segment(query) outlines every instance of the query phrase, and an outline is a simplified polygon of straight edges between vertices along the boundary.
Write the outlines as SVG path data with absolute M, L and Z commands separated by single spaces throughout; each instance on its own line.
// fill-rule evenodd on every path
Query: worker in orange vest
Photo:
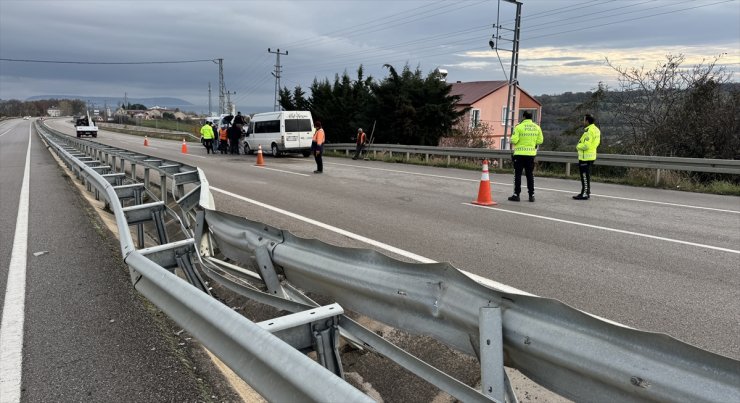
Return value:
M 218 150 L 219 150 L 221 154 L 227 154 L 228 146 L 228 138 L 227 131 L 226 127 L 222 127 L 219 131 L 219 143 Z
M 359 127 L 356 140 L 356 151 L 354 156 L 352 159 L 356 161 L 359 157 L 367 142 L 366 139 L 366 135 L 361 127 L 360 129 Z
M 323 160 L 322 162 L 323 147 L 325 140 L 325 134 L 320 121 L 315 121 L 314 124 L 316 130 L 313 136 L 312 141 L 311 149 L 314 154 L 317 167 L 317 169 L 313 172 L 319 174 L 323 172 Z

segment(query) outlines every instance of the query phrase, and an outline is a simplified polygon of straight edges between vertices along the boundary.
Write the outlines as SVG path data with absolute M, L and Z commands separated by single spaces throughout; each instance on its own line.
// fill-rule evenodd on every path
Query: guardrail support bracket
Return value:
M 317 361 L 326 368 L 340 377 L 344 378 L 338 344 L 340 335 L 338 326 L 340 316 L 345 312 L 338 303 L 329 305 L 280 317 L 257 323 L 262 328 L 272 333 L 290 345 L 302 352 L 315 351 L 317 355 Z

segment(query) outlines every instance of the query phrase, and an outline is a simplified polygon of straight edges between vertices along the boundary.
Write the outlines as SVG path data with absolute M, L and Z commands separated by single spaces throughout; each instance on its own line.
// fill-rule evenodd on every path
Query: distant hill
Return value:
M 109 107 L 114 108 L 125 101 L 122 96 L 101 97 L 77 95 L 38 95 L 27 98 L 26 101 L 30 101 L 52 99 L 77 99 L 91 103 L 100 108 L 107 104 Z M 158 106 L 170 109 L 178 108 L 187 110 L 192 109 L 195 105 L 185 100 L 179 98 L 167 97 L 137 98 L 128 97 L 127 101 L 133 104 L 135 103 L 142 104 L 148 107 Z
M 130 97 L 126 100 L 132 104 L 141 104 L 147 107 L 159 106 L 172 110 L 178 108 L 184 112 L 194 112 L 200 114 L 208 114 L 208 105 L 197 105 L 179 98 L 167 97 L 134 98 Z M 123 97 L 93 97 L 78 95 L 38 95 L 27 98 L 25 101 L 33 101 L 55 99 L 59 100 L 66 99 L 73 100 L 77 99 L 94 104 L 97 109 L 101 109 L 107 104 L 112 110 L 124 102 Z M 273 106 L 254 106 L 238 105 L 237 110 L 245 114 L 249 114 L 273 111 Z M 212 106 L 212 111 L 214 114 L 218 107 L 218 99 Z

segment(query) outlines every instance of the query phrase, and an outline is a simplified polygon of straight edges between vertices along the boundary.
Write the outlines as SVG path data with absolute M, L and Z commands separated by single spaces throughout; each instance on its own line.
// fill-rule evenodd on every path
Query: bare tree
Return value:
M 738 140 L 738 126 L 736 116 L 738 98 L 736 86 L 729 85 L 732 75 L 716 64 L 721 56 L 716 57 L 710 62 L 705 61 L 691 68 L 682 67 L 685 60 L 684 55 L 666 55 L 666 61 L 650 70 L 643 68 L 624 68 L 615 65 L 607 59 L 606 63 L 618 73 L 619 90 L 611 93 L 612 102 L 620 106 L 615 113 L 630 134 L 628 150 L 636 154 L 653 155 L 671 155 L 707 158 L 730 158 L 737 154 Z

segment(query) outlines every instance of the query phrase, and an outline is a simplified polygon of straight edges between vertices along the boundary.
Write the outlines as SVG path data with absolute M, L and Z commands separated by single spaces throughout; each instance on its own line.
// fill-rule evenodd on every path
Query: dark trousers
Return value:
M 522 170 L 524 170 L 526 176 L 528 193 L 530 196 L 534 194 L 534 178 L 533 173 L 535 156 L 525 156 L 517 155 L 513 157 L 515 174 L 514 177 L 514 194 L 519 195 L 521 191 L 521 180 Z
M 315 169 L 319 172 L 323 172 L 323 167 L 322 154 L 321 150 L 315 150 L 314 152 L 315 160 L 317 165 L 317 169 Z
M 232 154 L 239 154 L 239 149 L 238 140 L 229 140 L 229 146 L 231 155 Z
M 580 176 L 582 187 L 581 191 L 581 195 L 585 195 L 590 196 L 590 175 L 591 167 L 594 161 L 585 161 L 579 160 L 578 164 Z
M 364 148 L 364 144 L 362 143 L 358 144 L 357 143 L 355 154 L 353 158 L 355 160 L 359 158 Z
M 203 142 L 204 145 L 207 151 L 207 154 L 210 154 L 213 150 L 213 140 L 211 139 L 205 139 Z

